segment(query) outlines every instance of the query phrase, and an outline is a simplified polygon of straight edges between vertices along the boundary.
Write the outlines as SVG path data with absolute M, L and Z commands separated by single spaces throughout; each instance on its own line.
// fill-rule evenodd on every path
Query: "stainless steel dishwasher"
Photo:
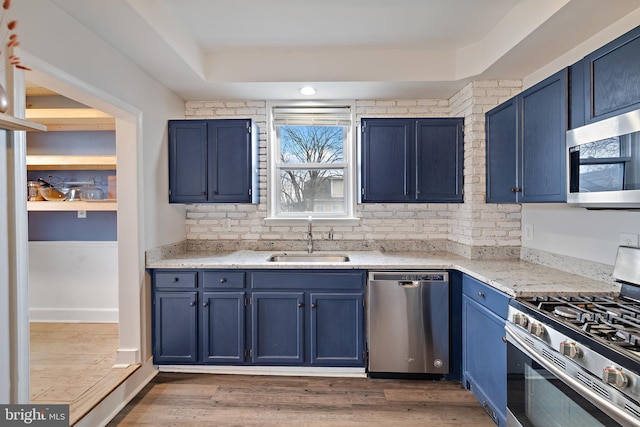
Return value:
M 369 272 L 367 292 L 367 325 L 368 369 L 370 374 L 430 374 L 449 374 L 449 278 L 447 272 L 437 271 L 389 271 L 387 272 Z

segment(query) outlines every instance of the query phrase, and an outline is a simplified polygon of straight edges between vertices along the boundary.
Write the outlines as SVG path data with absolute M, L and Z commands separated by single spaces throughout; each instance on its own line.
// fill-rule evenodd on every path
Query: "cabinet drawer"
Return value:
M 245 288 L 245 272 L 216 271 L 204 271 L 203 276 L 203 288 Z
M 312 270 L 306 271 L 294 270 L 286 271 L 273 271 L 252 273 L 251 280 L 251 287 L 255 289 L 294 289 L 298 290 L 305 289 L 364 289 L 364 272 L 360 271 L 354 272 L 344 272 L 320 270 Z
M 197 271 L 163 271 L 161 272 L 155 272 L 154 282 L 155 288 L 193 288 L 197 287 Z
M 477 302 L 490 310 L 505 320 L 507 316 L 508 305 L 510 297 L 507 295 L 477 280 L 466 275 L 463 275 L 463 294 L 472 300 Z

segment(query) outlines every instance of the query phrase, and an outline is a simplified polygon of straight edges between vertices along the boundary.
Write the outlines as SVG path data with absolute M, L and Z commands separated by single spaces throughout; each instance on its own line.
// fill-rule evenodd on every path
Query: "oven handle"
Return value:
M 572 388 L 580 392 L 588 400 L 598 408 L 610 416 L 619 423 L 633 425 L 637 423 L 637 419 L 624 412 L 607 400 L 594 392 L 579 381 L 575 379 L 562 370 L 543 358 L 538 356 L 535 351 L 531 351 L 529 346 L 522 340 L 514 326 L 508 323 L 505 326 L 508 341 L 545 368 Z

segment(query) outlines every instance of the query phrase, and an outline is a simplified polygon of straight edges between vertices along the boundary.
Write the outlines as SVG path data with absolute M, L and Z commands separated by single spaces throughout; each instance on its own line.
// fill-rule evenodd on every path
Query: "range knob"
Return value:
M 527 328 L 528 323 L 528 319 L 525 314 L 517 313 L 513 315 L 513 323 L 524 328 Z
M 628 383 L 628 378 L 620 368 L 610 367 L 605 367 L 603 370 L 603 379 L 606 383 L 614 386 L 618 388 L 623 389 L 627 387 Z
M 544 336 L 545 332 L 544 326 L 542 324 L 533 322 L 528 324 L 528 332 L 535 336 L 540 338 Z
M 561 354 L 569 357 L 573 359 L 582 358 L 582 352 L 575 342 L 562 341 L 559 346 L 559 350 Z

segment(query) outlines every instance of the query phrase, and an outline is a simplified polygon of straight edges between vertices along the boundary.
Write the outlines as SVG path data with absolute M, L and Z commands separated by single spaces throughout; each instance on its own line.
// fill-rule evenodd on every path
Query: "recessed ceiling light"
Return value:
M 305 86 L 300 89 L 300 94 L 308 96 L 315 95 L 316 91 L 315 88 L 314 88 L 310 86 Z

